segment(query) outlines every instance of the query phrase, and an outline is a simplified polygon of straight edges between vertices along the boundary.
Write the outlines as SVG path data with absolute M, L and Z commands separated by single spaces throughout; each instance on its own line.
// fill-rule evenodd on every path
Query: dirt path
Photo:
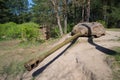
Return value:
M 112 78 L 112 72 L 110 68 L 106 62 L 106 56 L 109 55 L 114 55 L 115 52 L 112 50 L 109 49 L 116 46 L 120 46 L 120 42 L 118 41 L 117 41 L 120 36 L 120 32 L 108 31 L 107 31 L 106 35 L 102 37 L 94 39 L 90 38 L 79 38 L 77 42 L 73 45 L 72 46 L 69 44 L 63 47 L 48 57 L 42 62 L 40 63 L 38 67 L 31 71 L 24 74 L 23 80 L 28 80 L 32 79 L 39 80 L 111 80 Z M 68 35 L 59 41 L 62 42 L 65 38 L 69 37 Z M 72 47 L 69 47 L 70 46 Z M 33 78 L 34 77 L 36 78 Z

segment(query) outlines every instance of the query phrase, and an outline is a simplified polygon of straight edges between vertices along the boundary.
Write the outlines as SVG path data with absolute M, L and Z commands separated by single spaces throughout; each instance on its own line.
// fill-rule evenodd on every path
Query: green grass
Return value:
M 29 41 L 24 41 L 26 42 L 21 42 L 17 45 L 19 45 L 19 47 L 26 48 L 30 48 L 34 46 L 38 46 L 42 44 L 44 42 L 40 42 L 36 41 L 35 42 Z
M 9 65 L 5 65 L 4 64 L 3 69 L 1 73 L 9 75 L 13 74 L 11 75 L 15 76 L 19 74 L 19 73 L 23 73 L 25 70 L 23 66 L 23 63 L 17 61 L 13 61 L 15 62 L 11 62 Z
M 120 37 L 119 37 L 117 41 L 120 41 Z
M 108 28 L 110 29 L 107 28 L 108 31 L 120 31 L 120 28 Z
M 113 80 L 119 80 L 120 78 L 120 47 L 116 47 L 112 49 L 115 50 L 117 52 L 116 55 L 112 56 L 115 60 L 113 64 L 112 70 L 113 68 Z
M 115 59 L 120 66 L 120 47 L 117 47 L 113 49 L 118 53 L 115 55 Z
M 1 63 L 0 70 L 0 76 L 6 75 L 6 77 L 3 77 L 7 79 L 5 80 L 14 80 L 16 77 L 17 76 L 24 73 L 26 71 L 23 65 L 24 65 L 24 61 L 17 60 L 15 61 L 16 60 L 10 61 L 8 59 L 8 62 L 4 63 Z M 2 61 L 4 62 L 4 60 Z

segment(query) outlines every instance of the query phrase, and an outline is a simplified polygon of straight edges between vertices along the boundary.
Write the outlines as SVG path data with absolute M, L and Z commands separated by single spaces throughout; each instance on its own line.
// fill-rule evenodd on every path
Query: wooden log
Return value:
M 79 31 L 78 33 L 71 37 L 67 39 L 61 43 L 53 47 L 53 48 L 42 55 L 36 58 L 32 59 L 24 64 L 24 67 L 29 71 L 30 71 L 36 67 L 37 67 L 39 63 L 45 59 L 47 57 L 62 47 L 70 42 L 72 42 L 72 41 L 82 35 L 81 34 Z

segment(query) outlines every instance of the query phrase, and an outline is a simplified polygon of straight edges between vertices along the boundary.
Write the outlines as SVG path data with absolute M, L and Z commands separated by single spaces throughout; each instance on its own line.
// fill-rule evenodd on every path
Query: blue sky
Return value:
M 31 7 L 32 7 L 31 4 L 33 4 L 32 0 L 28 0 L 30 5 L 28 6 Z
M 32 0 L 28 0 L 30 4 L 33 3 Z

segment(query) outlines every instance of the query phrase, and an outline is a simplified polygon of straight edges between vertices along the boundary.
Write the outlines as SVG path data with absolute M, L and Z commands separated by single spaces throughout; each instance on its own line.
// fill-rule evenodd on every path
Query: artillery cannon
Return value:
M 72 31 L 71 34 L 72 36 L 61 43 L 57 45 L 47 52 L 40 56 L 34 59 L 32 59 L 24 64 L 24 67 L 29 71 L 30 71 L 34 68 L 38 66 L 38 64 L 42 61 L 47 57 L 60 48 L 65 45 L 77 38 L 81 36 L 88 36 L 86 37 L 90 36 L 101 37 L 99 36 L 105 35 L 105 30 L 102 24 L 101 24 L 97 22 L 88 23 L 84 22 L 86 23 L 80 23 L 74 26 Z

